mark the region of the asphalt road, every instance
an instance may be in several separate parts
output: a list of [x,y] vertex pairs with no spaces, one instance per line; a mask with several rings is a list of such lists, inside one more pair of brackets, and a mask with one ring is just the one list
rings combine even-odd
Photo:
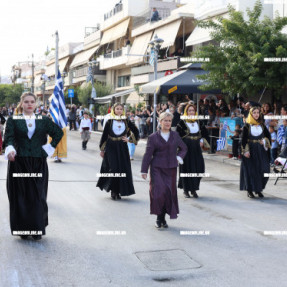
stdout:
[[[287,192],[285,180],[280,180],[275,188],[273,178],[267,185],[264,199],[248,199],[245,192],[239,191],[239,167],[206,159],[206,171],[211,177],[203,179],[198,199],[185,199],[178,189],[180,214],[177,220],[167,220],[170,228],[158,231],[154,226],[155,216],[149,215],[149,184],[140,177],[141,160],[145,147],[145,142],[139,142],[132,166],[136,194],[118,201],[111,201],[110,195],[96,187],[96,173],[100,171],[101,160],[98,148],[99,135],[94,133],[86,151],[82,151],[79,132],[68,132],[68,158],[59,164],[48,159],[50,178],[48,195],[49,217],[49,225],[46,230],[47,235],[39,242],[22,240],[10,235],[8,204],[6,189],[6,177],[7,163],[1,155],[0,160],[0,287],[61,286],[180,286],[218,286],[222,287],[243,286],[287,286],[286,268],[287,264]],[[265,231],[285,231],[285,235],[265,235]],[[185,230],[188,235],[181,235]],[[114,233],[108,235],[108,230]]]

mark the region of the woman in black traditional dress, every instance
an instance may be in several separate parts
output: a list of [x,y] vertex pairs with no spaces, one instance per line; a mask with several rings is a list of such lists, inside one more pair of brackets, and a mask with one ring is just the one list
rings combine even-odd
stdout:
[[[202,148],[207,148],[210,146],[206,140],[208,134],[203,121],[197,121],[196,119],[192,119],[192,117],[196,117],[196,109],[194,105],[188,104],[185,108],[184,112],[184,116],[182,120],[178,123],[176,130],[188,148],[188,151],[184,159],[183,164],[180,164],[179,171],[180,175],[179,177],[178,188],[183,189],[184,191],[184,195],[186,198],[190,198],[189,191],[193,196],[195,198],[199,197],[196,191],[200,189],[199,188],[201,177],[198,176],[194,177],[190,174],[197,174],[205,172],[205,166],[203,157],[202,152]],[[189,174],[185,176],[180,174]]]
[[270,150],[269,151],[271,141],[270,134],[264,123],[263,117],[260,111],[260,107],[254,107],[250,109],[248,117],[245,124],[243,128],[242,139],[242,153],[243,155],[240,172],[240,190],[247,190],[247,196],[251,198],[255,198],[253,191],[260,197],[264,197],[262,192],[266,185],[268,181],[268,177],[264,177],[264,173],[270,173],[270,166],[269,162]]
[[[8,164],[7,183],[7,190],[10,206],[10,224],[12,235],[20,235],[22,239],[26,239],[30,235],[36,240],[41,239],[41,235],[45,235],[45,228],[48,224],[47,187],[48,189],[48,168],[46,158],[54,153],[55,148],[63,136],[63,131],[53,122],[45,116],[35,116],[34,111],[36,107],[36,96],[31,93],[24,93],[21,97],[20,105],[20,114],[15,115],[7,120],[4,137],[5,151],[5,158],[9,160]],[[47,145],[47,134],[52,137],[51,143]],[[24,114],[21,114],[22,109]]]
[[108,120],[105,126],[100,142],[101,157],[103,157],[103,160],[100,172],[102,174],[125,174],[125,177],[105,176],[104,175],[99,178],[97,185],[101,190],[105,189],[107,192],[111,191],[111,196],[113,200],[117,199],[121,199],[121,196],[127,196],[135,194],[133,183],[129,152],[127,142],[131,142],[137,144],[139,137],[139,132],[135,125],[128,119],[127,120],[124,114],[124,108],[122,104],[116,103],[113,107],[111,114],[111,119]]

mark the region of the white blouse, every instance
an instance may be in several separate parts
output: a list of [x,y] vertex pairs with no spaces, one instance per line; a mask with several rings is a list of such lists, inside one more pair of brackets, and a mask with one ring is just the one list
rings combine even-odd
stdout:
[[192,123],[186,122],[187,125],[190,131],[190,133],[197,133],[199,131],[199,127],[197,122]]
[[125,131],[126,127],[125,123],[123,122],[125,121],[118,121],[114,120],[113,122],[113,126],[112,127],[113,131],[116,135],[120,135],[121,134]]
[[262,134],[263,130],[261,126],[259,125],[251,125],[251,135],[254,136],[258,136]]

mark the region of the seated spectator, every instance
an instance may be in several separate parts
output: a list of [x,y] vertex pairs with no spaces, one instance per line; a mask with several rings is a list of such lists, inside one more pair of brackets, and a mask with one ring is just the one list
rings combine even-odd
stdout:
[[153,13],[151,18],[151,22],[159,21],[160,19],[159,14],[156,8],[154,6],[153,11]]

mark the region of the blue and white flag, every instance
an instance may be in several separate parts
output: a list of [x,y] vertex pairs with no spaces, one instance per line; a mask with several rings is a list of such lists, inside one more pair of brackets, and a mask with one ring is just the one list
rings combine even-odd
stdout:
[[94,79],[93,78],[93,70],[91,65],[90,67],[89,65],[88,70],[86,81],[88,84],[88,82],[92,82],[92,84]]
[[151,49],[150,53],[149,64],[152,66],[154,66],[155,55],[154,50],[155,49]]
[[277,143],[278,141],[279,145],[282,145],[283,139],[284,133],[285,135],[285,130],[283,125],[280,125],[280,126],[277,133]]
[[63,128],[67,126],[67,121],[65,111],[66,111],[64,95],[63,84],[60,72],[58,69],[58,74],[57,79],[55,83],[55,86],[52,99],[51,100],[49,111],[55,123],[61,128]]
[[225,148],[226,138],[221,138],[217,140],[217,151],[223,150]]

